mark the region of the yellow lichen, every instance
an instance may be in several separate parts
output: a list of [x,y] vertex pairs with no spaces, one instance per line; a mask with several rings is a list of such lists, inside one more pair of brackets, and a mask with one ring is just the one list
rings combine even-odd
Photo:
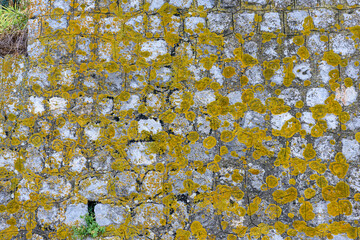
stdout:
[[206,89],[207,85],[208,87],[211,82],[211,79],[207,77],[205,77],[200,80],[196,82],[194,83],[196,84],[194,84],[196,88],[198,91],[202,91]]
[[241,98],[244,103],[250,102],[254,97],[254,93],[251,89],[247,89],[242,93],[242,97]]
[[261,114],[264,114],[266,112],[266,108],[263,103],[262,103],[260,99],[256,98],[255,98],[251,100],[248,104],[251,110],[257,112]]
[[303,101],[299,100],[301,101],[296,102],[295,107],[298,108],[302,108],[304,105]]
[[240,174],[238,169],[235,169],[231,177],[234,182],[242,182],[243,180],[243,176]]
[[297,53],[301,60],[305,60],[309,58],[310,57],[310,53],[309,52],[305,46],[301,46],[298,50]]
[[247,214],[250,216],[255,214],[258,210],[259,208],[259,204],[260,204],[262,200],[257,196],[256,196],[253,201],[253,202],[249,204],[249,206],[247,210]]
[[293,187],[291,187],[284,191],[282,190],[277,190],[272,194],[275,201],[279,203],[280,204],[285,204],[296,200],[297,198],[297,189]]
[[301,128],[301,124],[299,120],[293,117],[285,122],[285,123],[282,127],[280,131],[280,135],[286,138],[288,138],[292,137],[295,133],[299,132]]
[[352,214],[352,206],[349,200],[341,200],[337,202],[336,201],[330,202],[327,207],[328,213],[332,216],[337,216],[341,214],[350,215]]
[[352,86],[353,86],[353,80],[350,78],[345,78],[344,81],[345,86],[348,88]]
[[327,179],[323,176],[313,175],[316,176],[316,184],[321,188],[325,188],[328,184],[328,183]]
[[327,42],[328,41],[328,37],[324,35],[322,35],[321,37],[320,35],[320,40],[324,42]]
[[321,159],[317,159],[316,161],[313,161],[309,163],[309,167],[313,170],[320,174],[322,174],[326,171],[327,167],[326,164],[324,164],[320,163]]
[[313,211],[313,207],[311,203],[306,201],[300,206],[299,212],[302,217],[305,221],[307,221],[311,220],[315,218],[315,213]]
[[262,34],[263,41],[261,42],[265,43],[269,41],[271,41],[271,39],[276,38],[276,35],[274,33],[264,32]]
[[356,141],[360,143],[360,132],[357,132],[355,135],[355,137]]
[[310,107],[311,113],[312,111],[312,117],[317,120],[318,119],[325,117],[327,113],[327,109],[326,105],[320,104],[316,105],[314,107]]
[[327,62],[327,64],[328,64],[335,67],[340,64],[341,60],[341,57],[337,54],[332,51],[329,51],[324,53],[323,60]]
[[303,155],[306,160],[310,160],[314,158],[316,155],[316,153],[314,149],[313,148],[312,144],[307,144],[303,152]]
[[273,188],[277,186],[278,184],[278,178],[274,177],[276,176],[271,175],[267,177],[266,178],[266,183],[269,188]]
[[304,44],[304,37],[301,35],[293,37],[293,41],[296,45],[300,46]]
[[197,132],[193,131],[191,132],[189,132],[187,136],[188,139],[192,144],[196,142],[199,138],[199,134]]
[[258,60],[250,55],[248,54],[244,54],[241,60],[243,64],[243,67],[252,67],[257,64],[258,64]]
[[161,120],[166,123],[172,123],[174,120],[176,116],[176,113],[175,113],[169,109],[163,113],[160,117]]
[[222,73],[225,78],[230,78],[236,74],[235,72],[235,68],[231,66],[228,66],[223,69],[223,73]]
[[222,140],[220,141],[227,142],[231,142],[234,138],[235,136],[232,131],[227,130],[223,130],[225,131],[222,131],[220,139]]
[[360,38],[360,27],[358,24],[357,26],[349,27],[349,29],[353,35],[352,38],[354,40],[358,38],[359,40]]
[[274,225],[277,232],[277,233],[281,235],[282,234],[289,228],[289,225],[283,223],[279,221],[276,221]]
[[266,106],[267,109],[271,111],[272,114],[276,115],[288,112],[291,108],[291,107],[284,105],[284,100],[280,98],[272,97],[271,98],[267,98],[265,102]]
[[341,112],[339,116],[339,120],[341,123],[345,123],[349,121],[350,120],[350,116],[349,113],[345,112]]
[[207,149],[211,149],[211,148],[215,147],[215,146],[217,142],[215,138],[211,136],[210,136],[206,138],[205,138],[203,142],[203,146]]
[[343,154],[344,153],[339,152],[335,157],[335,162],[330,163],[329,170],[330,168],[331,173],[340,178],[344,178],[346,174],[349,167],[349,164],[346,163],[346,160]]
[[305,198],[310,199],[314,197],[316,193],[316,190],[315,190],[311,188],[307,188],[304,192],[304,194]]
[[249,81],[248,77],[244,76],[241,76],[240,79],[240,83],[242,87],[246,85]]
[[264,77],[266,80],[270,80],[275,73],[276,72],[272,69],[268,68],[264,70],[263,73]]
[[266,208],[265,213],[269,218],[273,220],[279,218],[281,216],[282,210],[280,207],[274,204],[271,204]]
[[41,146],[44,140],[42,135],[39,133],[35,134],[34,134],[30,137],[29,142],[30,143],[35,147],[37,147],[37,148]]

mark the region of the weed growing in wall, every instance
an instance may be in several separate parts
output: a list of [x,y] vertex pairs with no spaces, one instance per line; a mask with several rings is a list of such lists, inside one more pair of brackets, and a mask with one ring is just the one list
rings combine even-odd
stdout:
[[99,236],[105,232],[105,227],[100,227],[96,221],[94,215],[95,214],[86,214],[85,216],[81,216],[82,219],[83,217],[85,221],[85,225],[79,226],[80,227],[74,226],[72,227],[73,231],[73,239],[79,239],[77,238],[83,239],[88,236],[90,236],[94,238]]

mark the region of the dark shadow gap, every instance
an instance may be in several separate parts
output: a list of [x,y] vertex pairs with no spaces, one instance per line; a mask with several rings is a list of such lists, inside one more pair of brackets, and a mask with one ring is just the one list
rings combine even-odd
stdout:
[[94,217],[95,219],[95,210],[94,212],[95,207],[98,202],[94,201],[90,201],[89,199],[87,206],[88,204],[88,213],[89,215]]

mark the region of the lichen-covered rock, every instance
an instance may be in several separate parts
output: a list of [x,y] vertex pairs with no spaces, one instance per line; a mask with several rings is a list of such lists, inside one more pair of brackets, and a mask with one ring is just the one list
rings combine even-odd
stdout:
[[[43,207],[39,207],[37,214],[37,218],[39,219],[40,224],[51,224],[58,220],[58,215],[59,213],[58,208],[54,206],[50,209],[44,209]],[[68,219],[68,221],[72,221],[70,220]]]
[[148,203],[146,203],[139,206],[135,209],[135,212],[134,223],[149,227],[160,227],[165,220],[163,213],[163,208],[164,208],[162,204]]
[[150,154],[146,152],[147,148],[145,143],[139,142],[135,143],[132,143],[130,147],[128,149],[128,155],[131,162],[132,163],[138,165],[149,165],[155,162],[156,160],[156,155],[154,154]]
[[209,29],[213,32],[221,33],[225,33],[228,32],[231,25],[232,20],[231,15],[230,15],[226,13],[217,13],[213,12],[213,13],[208,14]]
[[72,190],[72,188],[71,183],[70,183],[62,178],[60,177],[56,177],[52,176],[47,179],[43,181],[40,191],[40,193],[43,193],[55,199],[59,199],[64,198],[69,196]]
[[78,203],[80,204],[69,204],[66,209],[65,215],[65,219],[64,223],[68,225],[85,224],[85,220],[81,218],[80,217],[80,216],[84,216],[88,213],[88,209],[86,205],[82,203]]
[[250,34],[249,33],[254,31],[255,26],[255,22],[254,17],[255,19],[255,13],[247,12],[243,12],[245,13],[239,13],[234,15],[234,17],[236,24],[236,31],[238,32],[242,32],[246,34]]
[[329,95],[327,90],[324,88],[313,88],[307,91],[306,99],[306,102],[309,107],[314,107],[315,105],[324,104]]
[[104,226],[114,224],[119,225],[123,223],[124,223],[126,215],[126,211],[124,207],[113,207],[107,204],[96,204],[95,209],[94,207],[95,217],[97,222],[100,226]]
[[79,216],[94,212],[98,224],[106,227],[106,234],[97,237],[109,239],[357,239],[358,235],[360,189],[358,160],[360,153],[360,121],[358,108],[360,19],[355,0],[245,0],[145,0],[101,1],[30,0],[26,55],[6,55],[0,57],[1,84],[0,143],[0,239],[67,239],[73,234],[72,226],[85,223]]
[[116,194],[120,197],[124,197],[129,195],[132,193],[136,193],[137,191],[137,175],[134,173],[129,171],[125,171],[116,174],[114,179],[115,181],[115,186]]
[[260,29],[261,31],[270,32],[274,32],[277,30],[281,30],[281,21],[280,16],[278,13],[274,12],[268,12],[270,13],[265,13],[263,17],[263,21],[260,25]]
[[99,199],[102,197],[106,196],[108,192],[107,187],[108,183],[107,181],[94,178],[88,178],[81,182],[79,186],[79,193],[83,196],[89,200],[94,201]]

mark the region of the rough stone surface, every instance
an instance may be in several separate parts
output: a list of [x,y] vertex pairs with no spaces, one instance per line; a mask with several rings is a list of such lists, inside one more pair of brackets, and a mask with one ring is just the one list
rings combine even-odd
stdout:
[[84,219],[81,219],[80,216],[84,216],[87,212],[87,207],[85,204],[79,203],[81,204],[72,204],[68,205],[65,214],[65,219],[64,223],[70,225],[78,223],[83,223],[85,222]]
[[71,239],[72,227],[86,223],[80,217],[93,212],[98,225],[106,227],[106,233],[97,239],[225,239],[229,240],[242,239],[359,239],[360,194],[359,165],[360,154],[359,65],[360,19],[359,0],[124,0],[120,1],[100,0],[31,0],[29,10],[27,55],[0,56],[1,85],[0,146],[0,239]]
[[112,207],[107,204],[97,204],[94,210],[97,223],[101,226],[107,226],[105,225],[115,224],[119,225],[124,222],[126,214],[124,207]]

